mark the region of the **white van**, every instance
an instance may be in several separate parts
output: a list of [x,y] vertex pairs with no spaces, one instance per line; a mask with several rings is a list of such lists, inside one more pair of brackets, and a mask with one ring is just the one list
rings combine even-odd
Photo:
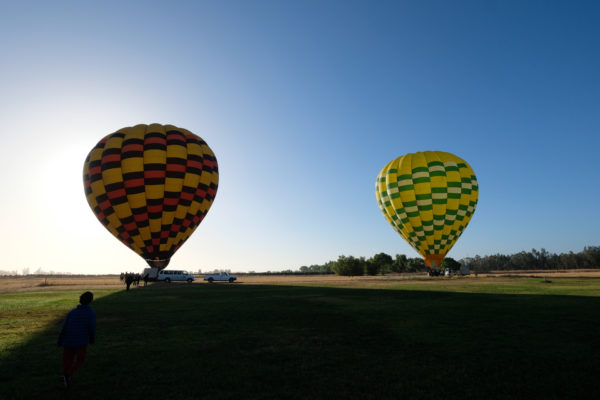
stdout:
[[190,283],[194,281],[194,275],[186,271],[180,270],[162,270],[158,272],[157,281],[164,281],[168,283],[172,281],[186,281]]

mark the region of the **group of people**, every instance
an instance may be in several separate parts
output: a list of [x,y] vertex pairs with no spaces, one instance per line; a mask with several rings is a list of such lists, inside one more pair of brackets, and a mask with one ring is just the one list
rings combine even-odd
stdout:
[[148,276],[147,274],[142,277],[139,273],[126,272],[120,274],[120,280],[125,282],[126,286],[126,290],[129,290],[131,285],[135,286],[139,286],[140,280],[144,280],[144,286],[147,286],[148,280]]

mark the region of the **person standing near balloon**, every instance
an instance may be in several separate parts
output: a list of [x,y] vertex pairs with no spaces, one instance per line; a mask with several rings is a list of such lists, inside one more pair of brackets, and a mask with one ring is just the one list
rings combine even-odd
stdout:
[[96,315],[94,310],[89,306],[93,299],[93,295],[90,291],[83,293],[80,297],[80,305],[70,311],[64,321],[59,335],[57,345],[63,347],[61,384],[64,388],[68,388],[72,376],[85,362],[88,344],[94,344],[96,337]]
[[130,289],[130,287],[134,280],[133,277],[132,273],[127,273],[125,277],[126,289],[128,292]]

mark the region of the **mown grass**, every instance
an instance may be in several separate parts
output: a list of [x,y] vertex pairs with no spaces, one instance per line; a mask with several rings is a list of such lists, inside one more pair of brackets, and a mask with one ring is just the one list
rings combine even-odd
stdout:
[[98,316],[98,342],[89,348],[88,362],[75,377],[73,387],[65,393],[56,384],[60,368],[60,351],[55,344],[62,317],[74,306],[81,291],[61,291],[0,294],[0,399],[124,398],[131,399],[461,399],[536,399],[597,398],[600,393],[596,380],[600,372],[600,361],[597,356],[600,345],[600,279],[553,278],[551,284],[538,277],[480,281],[456,280],[421,281],[381,288],[223,284],[159,285],[131,290],[98,290],[93,304]]

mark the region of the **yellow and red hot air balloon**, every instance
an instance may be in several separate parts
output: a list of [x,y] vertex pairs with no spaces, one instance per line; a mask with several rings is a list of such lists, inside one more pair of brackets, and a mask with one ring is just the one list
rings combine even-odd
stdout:
[[165,268],[173,255],[190,236],[205,217],[216,196],[218,184],[218,165],[215,155],[203,139],[187,130],[170,125],[151,124],[147,125],[140,124],[133,127],[126,127],[104,137],[90,152],[85,160],[83,173],[85,194],[92,210],[100,222],[119,240],[146,260],[150,267]]
[[385,217],[395,230],[423,257],[430,268],[440,268],[443,259],[461,235],[469,222],[476,208],[478,197],[478,185],[473,169],[462,159],[450,153],[438,151],[426,151],[403,155],[388,163],[378,175],[376,185],[376,196],[379,206]]

